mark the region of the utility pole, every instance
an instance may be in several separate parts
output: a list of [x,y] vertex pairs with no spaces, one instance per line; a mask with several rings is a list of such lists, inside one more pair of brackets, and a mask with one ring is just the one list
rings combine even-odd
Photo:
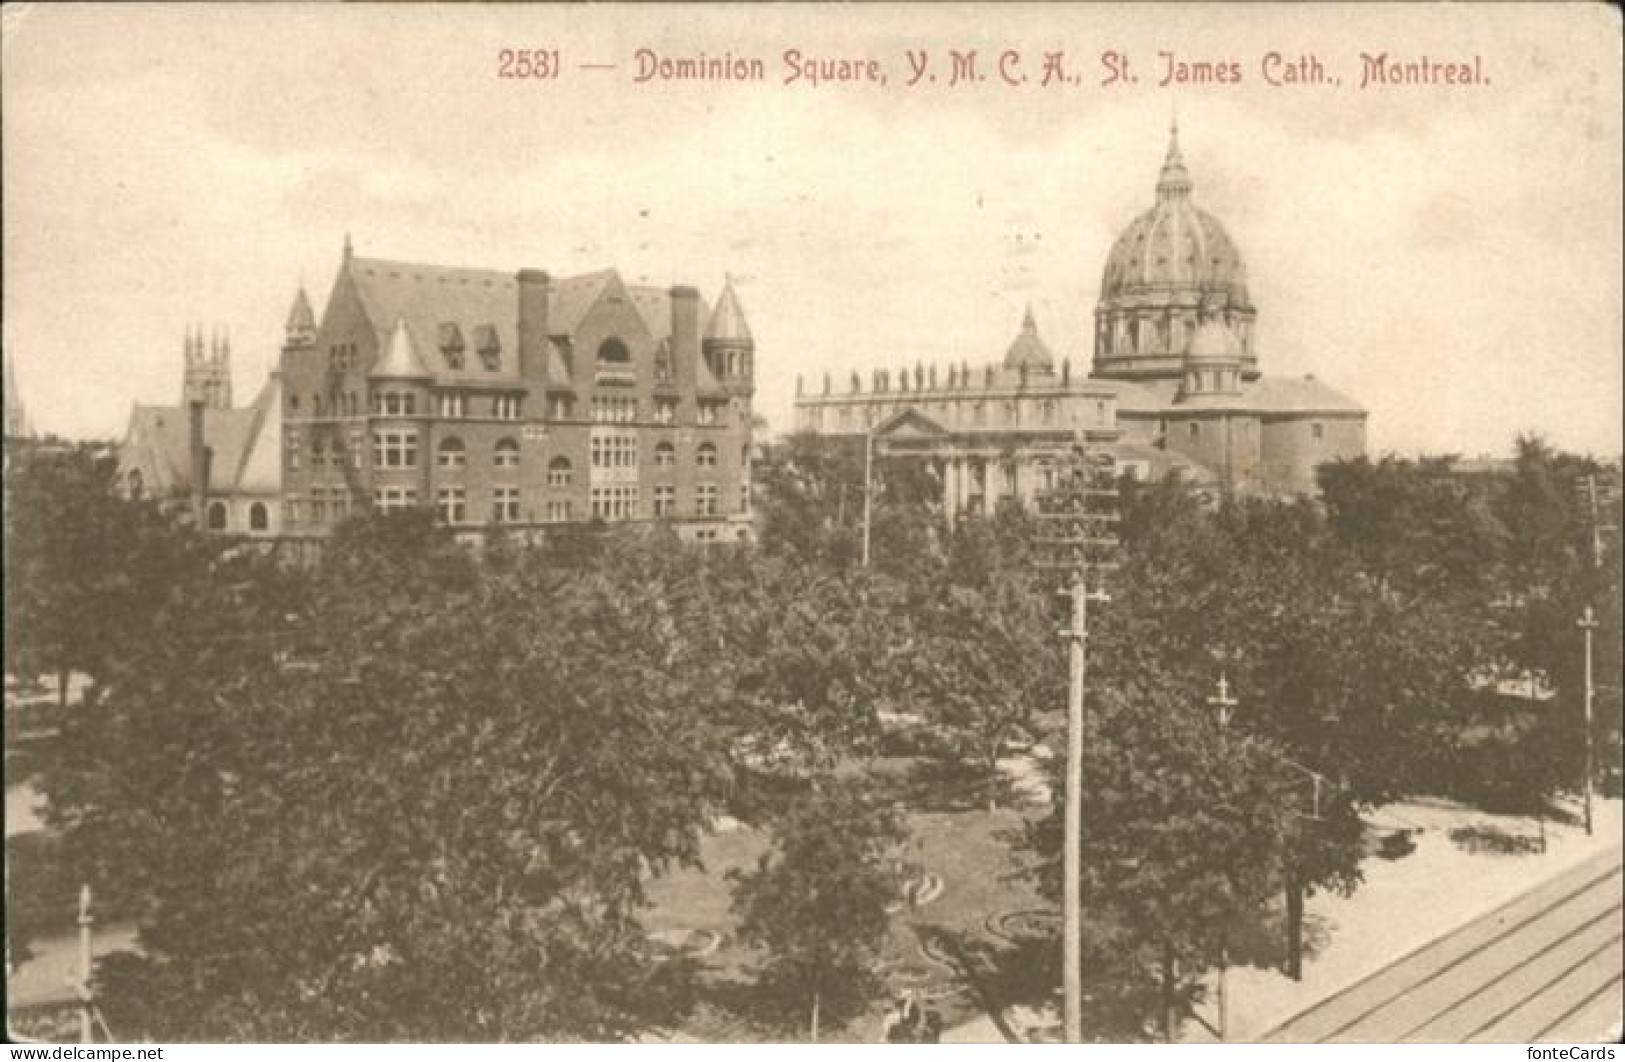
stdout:
[[91,911],[91,889],[87,883],[81,886],[77,924],[79,928],[80,963],[78,988],[81,1043],[94,1043],[93,1022],[93,999],[91,983],[92,957],[92,928],[94,920]]
[[1585,831],[1587,836],[1591,836],[1593,831],[1593,720],[1594,712],[1593,635],[1599,625],[1592,606],[1588,605],[1577,625],[1584,631],[1584,657],[1585,675],[1584,698],[1584,778],[1583,782]]
[[[1221,670],[1215,695],[1208,698],[1208,703],[1217,710],[1220,732],[1221,754],[1228,756],[1228,727],[1232,712],[1239,702],[1235,697],[1231,696],[1226,674]],[[1227,941],[1222,943],[1220,948],[1217,993],[1218,999],[1218,1036],[1221,1043],[1228,1041],[1228,1004],[1227,981],[1228,951]]]
[[1603,558],[1603,533],[1618,531],[1618,526],[1603,523],[1602,505],[1604,501],[1612,502],[1617,490],[1611,486],[1599,486],[1596,474],[1588,474],[1583,482],[1577,486],[1581,501],[1587,508],[1591,534],[1592,556],[1594,567],[1601,570]]
[[1089,574],[1116,568],[1116,564],[1101,557],[1118,543],[1109,531],[1117,516],[1096,503],[1102,498],[1116,499],[1113,462],[1109,455],[1089,454],[1080,446],[1075,451],[1072,472],[1058,488],[1039,497],[1039,519],[1054,530],[1039,541],[1055,550],[1048,567],[1064,569],[1071,575],[1063,594],[1070,598],[1071,620],[1062,635],[1068,642],[1067,751],[1065,765],[1063,880],[1063,1040],[1068,1043],[1082,1043],[1081,865],[1082,791],[1085,716],[1084,693],[1088,631],[1088,603],[1111,600],[1102,590],[1089,588]]

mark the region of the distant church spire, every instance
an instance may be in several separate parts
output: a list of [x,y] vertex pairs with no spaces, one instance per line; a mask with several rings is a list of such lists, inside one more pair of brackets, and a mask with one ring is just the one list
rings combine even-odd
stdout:
[[3,403],[3,433],[6,438],[23,438],[32,434],[23,402],[17,383],[13,359],[8,349],[3,356],[3,393],[0,398]]
[[203,324],[187,327],[184,340],[183,405],[199,400],[209,409],[231,409],[232,399],[229,333],[219,324],[210,327],[206,352]]

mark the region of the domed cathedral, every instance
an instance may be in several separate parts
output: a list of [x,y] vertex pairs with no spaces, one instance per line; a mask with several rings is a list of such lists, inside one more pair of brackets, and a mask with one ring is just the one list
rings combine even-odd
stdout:
[[1262,375],[1255,343],[1256,310],[1248,293],[1245,265],[1238,246],[1217,218],[1193,204],[1194,183],[1182,155],[1175,125],[1155,188],[1155,203],[1124,229],[1107,258],[1094,317],[1094,378],[1115,384],[1124,443],[1185,455],[1199,468],[1198,479],[1229,492],[1281,495],[1314,493],[1317,464],[1364,454],[1366,413],[1356,402],[1311,376],[1281,377]]
[[940,474],[947,514],[989,510],[1004,497],[1026,502],[1052,478],[1055,460],[1078,439],[1108,449],[1126,474],[1153,480],[1173,479],[1230,493],[1289,495],[1314,493],[1316,465],[1365,453],[1365,412],[1358,404],[1312,377],[1263,376],[1255,346],[1255,318],[1241,252],[1220,221],[1193,203],[1194,184],[1180,149],[1176,125],[1155,188],[1155,202],[1116,239],[1105,266],[1093,327],[1093,373],[1075,375],[1066,359],[1058,361],[1042,338],[1030,307],[1002,362],[973,370],[969,365],[874,371],[868,391],[857,373],[839,393],[826,374],[821,392],[810,395],[797,379],[797,430],[819,434],[870,434],[889,454],[919,454]]

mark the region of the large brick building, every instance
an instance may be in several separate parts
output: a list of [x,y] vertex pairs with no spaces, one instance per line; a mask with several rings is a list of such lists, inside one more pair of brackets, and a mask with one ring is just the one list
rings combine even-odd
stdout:
[[1253,336],[1256,318],[1239,249],[1216,218],[1191,203],[1192,184],[1174,130],[1157,184],[1155,203],[1126,226],[1106,261],[1093,323],[1093,372],[1086,377],[1055,361],[1030,313],[1001,364],[973,370],[964,364],[940,374],[935,367],[876,372],[867,392],[856,373],[842,392],[825,376],[821,393],[806,394],[798,383],[797,430],[826,434],[870,434],[891,453],[913,453],[931,461],[942,479],[946,512],[988,511],[1000,497],[1028,499],[1049,480],[1055,455],[1080,439],[1111,451],[1126,472],[1158,480],[1171,476],[1227,493],[1294,495],[1314,492],[1316,465],[1365,453],[1366,413],[1358,404],[1315,378],[1262,375]]
[[532,527],[581,521],[669,520],[683,537],[704,541],[745,538],[750,534],[750,451],[755,344],[731,284],[725,286],[713,311],[692,287],[656,288],[626,284],[614,270],[555,280],[541,271],[500,272],[355,258],[347,240],[339,271],[319,325],[302,290],[289,316],[282,356],[284,526],[294,534],[321,534],[363,503],[385,510],[429,504],[449,526],[476,530],[494,524]]

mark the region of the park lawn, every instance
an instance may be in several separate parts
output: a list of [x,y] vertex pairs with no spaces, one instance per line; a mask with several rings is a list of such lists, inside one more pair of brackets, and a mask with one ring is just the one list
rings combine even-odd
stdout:
[[[1021,855],[1010,847],[1026,821],[1021,811],[1005,809],[992,812],[983,809],[945,812],[914,812],[908,816],[912,839],[906,858],[944,881],[940,896],[913,911],[905,909],[895,915],[885,957],[893,972],[893,992],[916,986],[929,995],[960,980],[954,970],[928,957],[920,947],[925,940],[943,935],[994,943],[983,927],[991,916],[1043,906],[1029,882],[1017,872]],[[704,959],[708,981],[714,984],[746,984],[753,978],[753,954],[729,938],[736,924],[730,909],[729,870],[752,868],[767,849],[767,838],[757,830],[737,828],[708,835],[701,845],[702,868],[680,868],[650,881],[648,888],[649,907],[643,920],[650,930],[707,929],[723,935],[722,946]],[[772,1039],[774,1034],[716,1006],[702,1006],[681,1031],[683,1037],[711,1041]],[[832,1042],[872,1040],[887,1002],[883,997],[872,1010],[843,1029],[827,1028],[821,1037]],[[929,1001],[949,1025],[981,1013],[981,999],[972,991]],[[793,1033],[780,1032],[785,1039],[796,1039]]]

